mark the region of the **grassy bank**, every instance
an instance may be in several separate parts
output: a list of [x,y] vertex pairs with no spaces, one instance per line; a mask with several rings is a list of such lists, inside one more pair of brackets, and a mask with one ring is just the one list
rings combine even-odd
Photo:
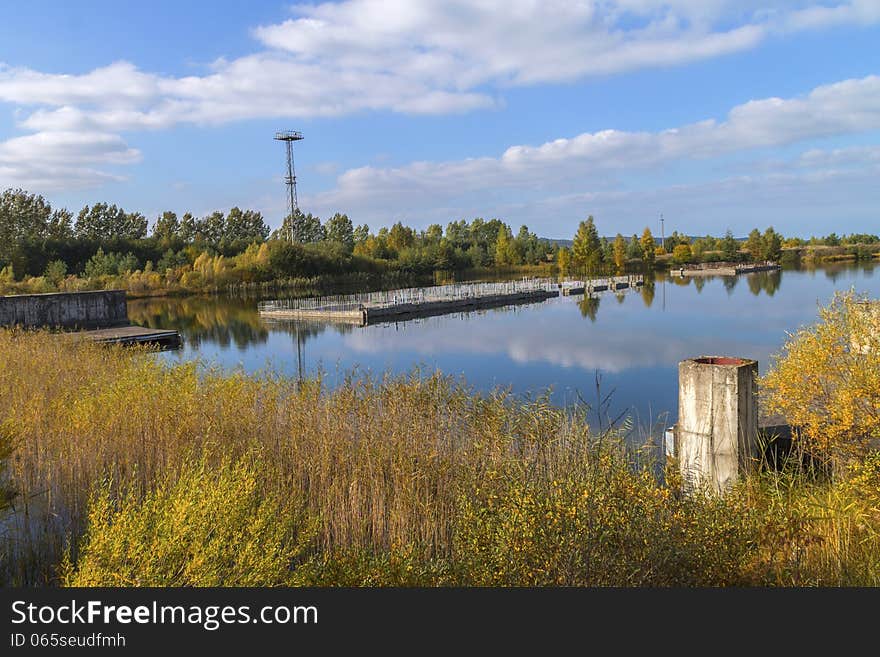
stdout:
[[13,447],[4,475],[17,493],[12,510],[4,511],[1,579],[5,584],[162,585],[621,585],[880,584],[880,462],[864,462],[857,476],[837,484],[809,480],[806,474],[765,474],[753,477],[723,499],[679,496],[673,475],[666,487],[651,474],[642,454],[625,449],[617,434],[595,435],[578,411],[555,408],[544,399],[526,401],[503,394],[479,395],[459,381],[428,373],[377,380],[356,376],[329,392],[318,379],[302,384],[272,374],[200,373],[193,364],[165,366],[144,353],[68,343],[46,333],[0,333],[0,428]]
[[247,276],[221,259],[214,264],[203,266],[201,275],[191,277],[192,269],[174,272],[167,270],[164,275],[152,270],[144,271],[139,270],[87,277],[70,275],[54,279],[46,276],[30,277],[16,280],[0,271],[0,295],[33,294],[115,289],[126,290],[128,298],[181,297],[197,295],[264,296],[283,293],[316,295],[423,285],[442,284],[456,280],[491,279],[507,279],[525,276],[552,276],[557,269],[551,264],[474,268],[455,271],[419,272],[378,268],[374,271],[332,272],[298,276]]

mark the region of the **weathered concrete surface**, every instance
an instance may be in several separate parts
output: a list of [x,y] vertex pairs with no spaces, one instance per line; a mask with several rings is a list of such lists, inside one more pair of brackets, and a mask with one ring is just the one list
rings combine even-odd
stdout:
[[111,290],[107,291],[21,295],[0,297],[0,326],[19,326],[27,328],[49,327],[72,328],[102,328],[128,324],[126,294],[124,290]]
[[560,295],[559,289],[547,290],[540,289],[494,295],[466,297],[455,299],[396,304],[387,306],[377,306],[363,305],[359,308],[342,310],[328,309],[303,310],[299,309],[282,309],[260,310],[261,317],[278,319],[320,319],[363,326],[378,323],[402,321],[457,312],[540,302]]
[[782,268],[779,264],[770,262],[765,262],[761,263],[742,264],[730,263],[704,263],[697,265],[690,265],[678,267],[672,267],[670,270],[673,274],[678,273],[682,276],[732,276],[740,274],[778,270]]
[[706,490],[717,493],[725,492],[738,480],[740,474],[756,466],[758,417],[757,388],[758,363],[754,360],[716,356],[685,360],[679,363],[679,415],[676,440],[680,466],[685,486],[690,490]]
[[87,330],[66,334],[75,339],[84,339],[103,344],[121,344],[130,345],[141,344],[157,346],[166,349],[175,349],[181,346],[182,341],[180,333],[176,330],[154,329],[131,325],[91,330]]
[[330,321],[343,324],[353,324],[358,326],[362,326],[366,324],[365,311],[360,309],[348,310],[330,311],[319,309],[274,309],[260,311],[261,316],[268,319],[289,320],[322,320],[326,322]]
[[460,311],[516,305],[543,301],[550,298],[559,296],[559,290],[534,290],[524,292],[449,300],[432,301],[420,303],[402,304],[385,307],[372,307],[368,306],[364,308],[366,324],[379,323],[439,315]]

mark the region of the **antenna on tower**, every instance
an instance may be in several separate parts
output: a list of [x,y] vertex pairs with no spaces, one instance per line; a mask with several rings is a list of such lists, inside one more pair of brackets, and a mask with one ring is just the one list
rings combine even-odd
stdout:
[[294,228],[293,224],[295,211],[298,209],[298,203],[296,187],[296,179],[294,167],[293,148],[293,142],[298,141],[303,139],[301,132],[297,131],[288,130],[276,132],[274,140],[285,142],[287,162],[287,174],[284,179],[288,190],[287,208],[289,220],[288,225],[288,239],[293,242],[294,236]]
[[664,221],[663,214],[661,211],[660,215],[661,231],[661,245],[665,250],[665,236]]

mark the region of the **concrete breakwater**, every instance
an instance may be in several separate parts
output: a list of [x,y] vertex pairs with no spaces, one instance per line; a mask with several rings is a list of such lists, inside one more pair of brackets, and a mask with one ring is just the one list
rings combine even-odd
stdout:
[[0,296],[0,327],[19,327],[28,329],[47,328],[69,331],[65,335],[78,339],[86,339],[101,343],[138,344],[151,344],[166,348],[175,348],[181,344],[180,333],[175,330],[151,329],[132,325],[128,318],[126,293],[123,289],[82,292]]
[[590,287],[591,282],[575,281],[558,282],[554,279],[526,279],[519,281],[466,283],[420,288],[410,288],[352,295],[290,299],[264,302],[259,305],[260,315],[268,319],[319,320],[346,323],[362,326],[384,322],[405,320],[457,312],[539,302],[565,294],[584,293],[585,286],[596,291],[642,285],[641,276],[624,276],[603,280],[600,287]]
[[51,327],[85,329],[128,325],[126,294],[124,290],[108,290],[103,291],[18,295],[0,297],[0,326],[18,326],[26,328]]
[[623,275],[613,277],[582,280],[566,280],[559,284],[560,292],[563,296],[570,296],[595,293],[607,291],[614,291],[634,287],[638,287],[644,285],[644,277],[641,275]]
[[261,303],[258,308],[262,317],[277,319],[318,319],[364,326],[389,321],[399,321],[462,311],[542,301],[559,295],[559,287],[545,278],[497,283],[473,283],[402,289],[350,295],[280,300]]
[[740,274],[777,270],[782,268],[779,264],[767,261],[768,262],[742,264],[734,263],[704,263],[700,265],[690,265],[678,268],[671,268],[670,271],[673,275],[677,273],[682,276],[734,276]]

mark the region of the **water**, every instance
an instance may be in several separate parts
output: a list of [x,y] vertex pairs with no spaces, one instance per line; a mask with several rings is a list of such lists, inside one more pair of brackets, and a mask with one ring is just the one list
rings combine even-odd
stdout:
[[730,355],[757,359],[763,373],[772,354],[779,352],[789,333],[816,320],[818,306],[826,304],[837,290],[855,289],[880,298],[880,278],[877,264],[839,264],[811,270],[766,272],[730,278],[682,278],[661,276],[641,289],[602,293],[593,299],[580,296],[555,298],[542,303],[364,327],[315,323],[262,321],[257,311],[257,300],[203,298],[130,301],[128,311],[133,322],[157,328],[177,328],[183,333],[185,348],[159,356],[174,362],[198,359],[226,368],[241,368],[250,372],[269,369],[295,376],[322,372],[331,387],[354,368],[374,373],[412,371],[414,367],[460,376],[480,391],[509,386],[516,395],[537,395],[549,389],[554,404],[588,403],[595,410],[601,405],[605,420],[628,414],[638,426],[653,427],[673,424],[677,411],[677,365],[680,360],[701,355]]

